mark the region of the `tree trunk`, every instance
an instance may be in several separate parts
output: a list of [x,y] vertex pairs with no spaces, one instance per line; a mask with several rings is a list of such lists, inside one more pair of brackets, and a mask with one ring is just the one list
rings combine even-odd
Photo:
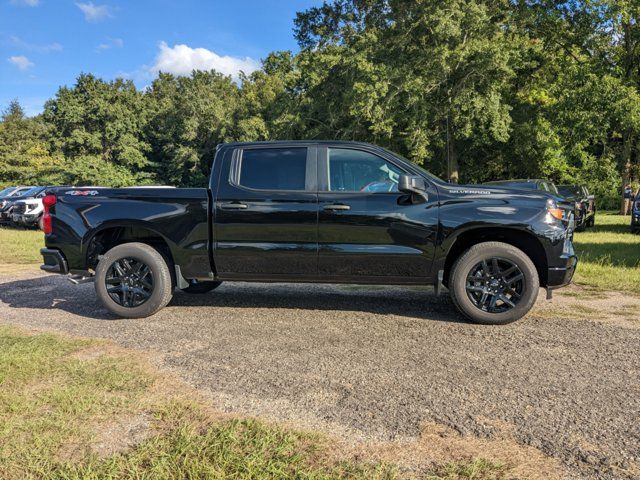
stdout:
[[459,167],[455,149],[453,141],[453,137],[451,134],[449,126],[449,122],[447,122],[447,162],[448,182],[456,184],[459,182]]
[[627,209],[628,199],[624,198],[624,188],[631,183],[631,160],[632,146],[633,142],[631,132],[627,130],[624,134],[623,139],[622,164],[622,199],[620,211],[620,215],[625,215]]

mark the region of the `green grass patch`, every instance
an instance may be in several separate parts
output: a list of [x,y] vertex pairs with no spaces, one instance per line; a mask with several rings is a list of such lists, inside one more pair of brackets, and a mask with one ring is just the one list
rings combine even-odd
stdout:
[[596,227],[583,232],[576,232],[574,238],[574,244],[579,257],[578,268],[574,278],[575,282],[600,289],[609,290],[619,290],[640,293],[640,235],[630,234],[630,217],[604,212],[599,212],[596,217]]
[[40,253],[40,249],[44,247],[44,234],[38,230],[25,230],[8,227],[0,227],[0,265],[5,264],[40,264],[42,260]]
[[[0,326],[0,478],[8,480],[28,478],[51,479],[188,478],[279,479],[395,479],[403,476],[395,466],[378,462],[337,460],[325,436],[300,432],[254,420],[225,417],[214,414],[188,390],[153,370],[143,358],[100,341],[73,339],[51,334],[27,334],[13,328]],[[424,476],[433,479],[508,479],[509,467],[477,459],[445,465]]]

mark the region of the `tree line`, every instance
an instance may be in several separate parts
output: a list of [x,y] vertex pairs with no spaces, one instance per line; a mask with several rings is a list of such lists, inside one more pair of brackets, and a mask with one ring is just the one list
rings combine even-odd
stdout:
[[503,178],[544,177],[559,183],[586,183],[598,195],[602,206],[613,208],[619,206],[622,186],[640,179],[640,54],[639,3],[634,0],[448,0],[335,0],[297,14],[294,32],[300,52],[273,52],[263,60],[261,69],[235,80],[214,71],[195,71],[184,78],[161,72],[145,90],[138,90],[132,81],[119,78],[110,82],[83,72],[73,86],[60,88],[39,116],[27,118],[18,102],[11,102],[0,121],[0,184],[82,184],[120,186],[142,184],[205,186],[216,145],[221,142],[284,139],[334,139],[367,141],[389,148],[451,182],[474,183]]

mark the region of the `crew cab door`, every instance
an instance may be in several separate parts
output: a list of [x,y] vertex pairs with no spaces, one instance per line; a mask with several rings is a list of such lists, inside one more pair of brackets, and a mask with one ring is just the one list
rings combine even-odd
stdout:
[[438,223],[437,190],[429,184],[426,199],[417,199],[408,194],[397,191],[398,178],[401,173],[411,173],[396,160],[389,156],[383,158],[379,152],[362,147],[356,148],[337,145],[319,148],[318,163],[319,203],[319,260],[318,264],[319,276],[327,280],[345,280],[372,283],[417,283],[426,282],[433,278],[431,269],[435,251],[435,245]]
[[225,158],[214,200],[214,262],[219,278],[265,279],[314,277],[317,273],[317,225],[318,205],[316,179],[316,147],[312,145],[302,145],[283,146],[279,144],[273,146],[267,145],[239,147]]

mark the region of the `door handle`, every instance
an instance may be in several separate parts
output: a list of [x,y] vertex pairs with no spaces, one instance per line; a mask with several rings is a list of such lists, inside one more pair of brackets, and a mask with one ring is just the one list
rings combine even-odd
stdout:
[[219,204],[220,209],[230,210],[234,210],[247,209],[248,205],[243,203],[237,202],[232,202],[228,203],[223,203]]
[[350,210],[351,207],[349,205],[341,204],[331,204],[329,205],[325,205],[322,209],[329,211],[343,211]]

